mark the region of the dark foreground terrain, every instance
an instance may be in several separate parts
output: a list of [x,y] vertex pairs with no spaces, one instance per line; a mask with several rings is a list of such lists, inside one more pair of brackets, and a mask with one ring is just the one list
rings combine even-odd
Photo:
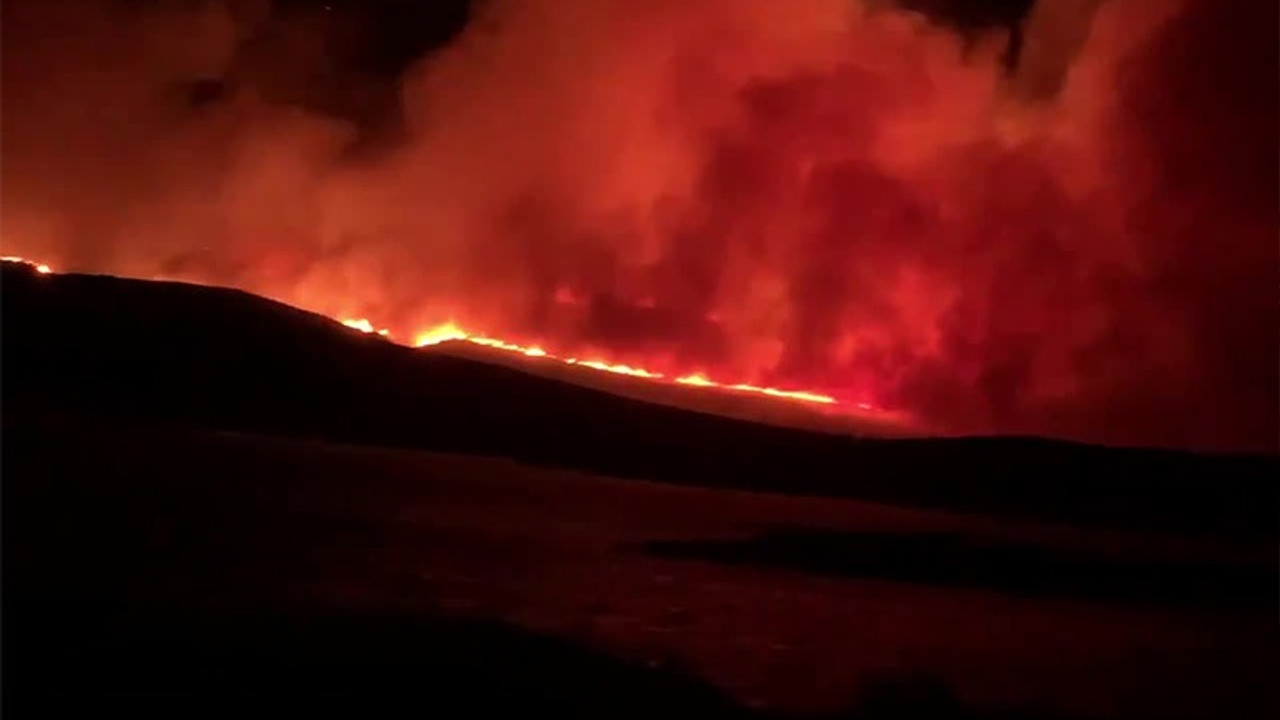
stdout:
[[13,717],[61,717],[67,709],[172,717],[271,712],[299,715],[468,717],[484,711],[578,717],[1129,718],[1274,718],[1280,655],[1276,609],[1276,459],[1112,450],[1033,440],[882,441],[791,431],[659,407],[441,354],[415,352],[345,332],[323,319],[229,291],[75,276],[36,277],[6,267],[3,279],[4,710]]
[[5,702],[20,710],[36,701],[138,715],[219,715],[265,705],[292,714],[402,715],[412,710],[454,718],[485,710],[548,711],[559,717],[741,716],[1174,718],[1265,717],[1275,708],[1276,637],[1274,551],[1155,536],[1003,522],[872,504],[623,481],[490,459],[187,430],[145,431],[71,419],[5,417]]
[[19,265],[2,263],[3,404],[9,413],[79,413],[141,428],[181,426],[514,458],[524,462],[674,483],[829,497],[847,497],[1035,520],[1269,541],[1280,538],[1277,507],[1280,458],[1254,455],[1225,456],[1150,450],[1115,449],[1028,438],[890,440],[803,431],[737,420],[648,403],[439,351],[411,349],[348,330],[322,317],[233,290],[82,275],[38,275]]

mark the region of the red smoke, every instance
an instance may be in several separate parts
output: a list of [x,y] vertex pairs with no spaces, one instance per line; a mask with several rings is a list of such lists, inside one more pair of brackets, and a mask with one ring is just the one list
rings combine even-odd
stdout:
[[[811,388],[905,410],[946,431],[1047,433],[1093,440],[1203,447],[1275,448],[1280,397],[1276,244],[1280,211],[1275,4],[1262,2],[1110,0],[1042,1],[1030,20],[1021,64],[1010,80],[1001,76],[996,39],[965,55],[958,35],[899,12],[869,12],[852,0],[495,0],[453,44],[423,59],[397,84],[336,69],[329,58],[344,18],[272,15],[263,4],[11,0],[3,9],[3,251],[77,269],[235,285],[332,315],[368,317],[404,336],[446,320],[501,337],[676,373],[705,372],[732,381]],[[379,107],[402,112],[401,130],[368,119]],[[193,104],[194,80],[232,80]]]

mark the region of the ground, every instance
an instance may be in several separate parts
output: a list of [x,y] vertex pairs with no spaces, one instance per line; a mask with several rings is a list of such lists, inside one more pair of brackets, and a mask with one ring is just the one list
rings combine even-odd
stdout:
[[[954,717],[1265,717],[1275,708],[1276,639],[1272,547],[1007,521],[861,502],[664,485],[523,465],[512,461],[195,430],[144,430],[73,417],[5,417],[6,593],[7,656],[22,679],[20,659],[56,657],[65,680],[97,677],[104,697],[143,687],[210,693],[191,677],[229,677],[219,692],[246,686],[249,669],[286,704],[318,692],[353,697],[447,696],[465,681],[509,693],[513,682],[563,714],[699,708],[699,713],[853,714],[888,683],[888,716],[912,716],[915,702]],[[892,564],[849,563],[851,536],[898,560]],[[798,553],[749,551],[781,537],[806,537]],[[824,555],[823,542],[837,542],[839,563],[796,568]],[[964,558],[930,549],[930,537],[973,550]],[[711,541],[746,542],[726,555],[696,545]],[[30,661],[31,687],[38,687],[41,661]],[[1139,580],[1128,584],[1116,568],[1129,568]]]
[[221,717],[249,711],[305,716],[549,714],[554,717],[1143,718],[1275,718],[1280,632],[1275,621],[1280,457],[1108,448],[1032,438],[886,439],[864,418],[838,429],[770,407],[688,402],[674,385],[662,394],[453,354],[398,347],[317,316],[230,290],[76,275],[44,275],[6,262],[0,274],[3,407],[5,711],[12,717],[106,714]]

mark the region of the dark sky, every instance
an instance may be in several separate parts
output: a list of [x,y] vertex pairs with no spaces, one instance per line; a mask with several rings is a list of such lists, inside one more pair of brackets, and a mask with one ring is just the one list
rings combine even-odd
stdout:
[[385,74],[395,74],[428,51],[445,43],[460,32],[469,18],[471,1],[464,0],[275,0],[275,13],[286,14],[297,11],[310,12],[318,8],[331,8],[333,12],[356,18],[369,30],[368,42],[347,57],[346,61],[362,69]]
[[[363,70],[387,74],[396,74],[413,61],[457,35],[466,24],[471,14],[472,0],[272,0],[273,12],[278,15],[326,9],[357,20],[367,31],[366,42],[345,57],[344,61]],[[941,24],[966,32],[1016,25],[1029,11],[1036,0],[886,0],[886,4],[893,4],[928,15]]]
[[[481,0],[233,0],[229,4],[246,8],[242,12],[266,13],[269,19],[249,43],[268,47],[278,44],[281,27],[295,27],[300,18],[333,17],[329,25],[321,30],[325,39],[322,59],[313,71],[313,93],[298,85],[296,72],[287,73],[286,100],[317,111],[357,121],[374,143],[398,136],[399,115],[395,95],[395,82],[406,69],[457,37],[474,16]],[[932,21],[971,40],[991,29],[1014,32],[1004,59],[1007,65],[1016,65],[1022,37],[1017,32],[1036,0],[883,0],[882,5],[900,7],[928,16]],[[220,97],[233,78],[210,79],[194,88],[191,95],[196,103]],[[358,84],[362,92],[355,94],[333,90],[346,84]],[[369,91],[381,84],[383,92]],[[278,58],[272,50],[264,54]]]

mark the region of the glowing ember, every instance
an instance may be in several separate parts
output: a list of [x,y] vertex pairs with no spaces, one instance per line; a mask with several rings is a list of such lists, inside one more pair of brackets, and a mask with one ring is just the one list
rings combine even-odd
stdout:
[[[615,374],[652,380],[665,379],[664,374],[626,365],[610,363],[601,359],[584,360],[572,357],[559,357],[540,347],[522,345],[468,332],[454,322],[447,322],[418,333],[411,344],[415,347],[422,348],[452,341],[461,341],[488,348],[523,355],[530,358],[543,359]],[[828,405],[840,404],[834,397],[809,391],[781,389],[741,383],[733,384],[718,382],[699,372],[674,378],[674,382],[688,386],[756,394],[788,400]],[[368,318],[346,318],[340,320],[341,324],[359,332],[394,340],[390,330],[377,326]],[[27,265],[43,275],[53,273],[48,265],[17,256],[3,256],[0,260]],[[861,410],[868,411],[875,409],[870,403],[860,402],[854,406]]]

